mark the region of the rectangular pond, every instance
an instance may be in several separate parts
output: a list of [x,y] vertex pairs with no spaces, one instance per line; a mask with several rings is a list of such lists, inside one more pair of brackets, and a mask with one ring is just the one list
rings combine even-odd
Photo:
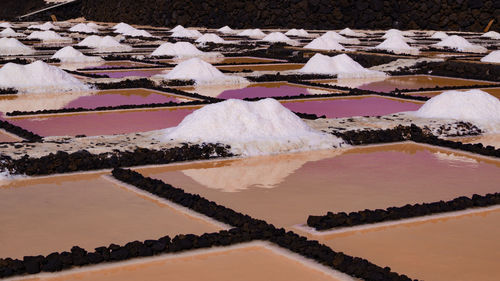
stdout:
[[[444,91],[423,91],[421,92],[412,92],[408,93],[409,95],[424,96],[429,97],[433,97],[442,93]],[[498,88],[477,88],[488,93],[500,99],[500,87]],[[471,89],[465,89],[463,90],[458,90],[461,91],[467,91]]]

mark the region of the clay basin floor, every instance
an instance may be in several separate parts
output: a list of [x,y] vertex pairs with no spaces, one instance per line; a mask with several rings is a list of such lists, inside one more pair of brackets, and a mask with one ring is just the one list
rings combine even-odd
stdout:
[[220,225],[175,209],[169,205],[139,194],[113,182],[101,177],[101,174],[96,173],[21,179],[12,181],[0,187],[0,250],[1,257],[21,258],[26,255],[47,255],[56,251],[69,251],[73,245],[77,245],[89,250],[112,243],[121,244],[136,240],[157,239],[166,235],[173,237],[177,234],[200,234],[220,231]]
[[147,176],[160,179],[188,192],[198,194],[225,206],[281,227],[289,227],[306,223],[308,215],[323,215],[328,211],[345,212],[405,205],[415,203],[450,200],[459,196],[470,196],[475,193],[480,194],[498,192],[498,183],[500,179],[500,160],[482,158],[408,142],[399,144],[361,147],[342,151],[318,151],[305,153],[192,164],[154,167],[134,169]]
[[109,266],[89,268],[84,271],[71,271],[60,274],[45,275],[45,277],[25,277],[24,281],[57,281],[62,280],[99,281],[116,281],[120,280],[135,281],[146,280],[150,281],[171,280],[181,281],[204,280],[230,281],[235,280],[245,281],[266,280],[284,281],[288,280],[321,281],[344,281],[355,280],[346,275],[329,269],[324,270],[322,266],[313,265],[294,256],[287,256],[283,250],[275,246],[271,246],[267,243],[261,242],[252,242],[234,246],[219,248],[213,248],[209,250],[195,251],[173,255],[168,255],[136,261],[120,263]]
[[346,232],[341,234],[321,236],[309,236],[313,239],[316,239],[338,251],[342,251],[355,256],[361,256],[376,264],[388,266],[393,270],[421,280],[436,281],[469,280],[496,281],[500,275],[500,268],[498,264],[500,257],[500,244],[498,240],[500,233],[500,208],[497,209],[454,217],[443,218],[356,231]]

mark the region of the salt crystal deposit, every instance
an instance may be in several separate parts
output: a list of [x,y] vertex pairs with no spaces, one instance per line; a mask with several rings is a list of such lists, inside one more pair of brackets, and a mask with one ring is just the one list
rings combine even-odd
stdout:
[[164,43],[154,50],[151,56],[171,56],[179,58],[194,57],[198,57],[202,56],[207,57],[222,57],[222,54],[215,52],[205,52],[201,51],[192,44],[188,42],[180,42],[172,43],[168,42]]
[[236,32],[236,31],[232,29],[228,26],[227,25],[223,27],[218,29],[217,32],[223,33],[226,34],[235,34]]
[[226,75],[210,64],[198,58],[191,58],[191,59],[184,61],[180,63],[175,67],[167,73],[159,76],[159,78],[173,80],[173,79],[184,80],[194,80],[197,85],[220,84],[238,84],[249,83],[246,79],[242,77]]
[[175,31],[169,36],[173,37],[182,38],[196,38],[194,39],[201,37],[202,35],[199,31],[195,30],[188,29],[185,29],[181,30]]
[[303,47],[308,49],[327,50],[344,50],[345,48],[339,43],[333,39],[329,38],[322,37],[318,37]]
[[46,23],[39,25],[32,25],[28,26],[28,29],[37,29],[46,31],[52,29],[58,29],[58,27],[54,25],[50,22],[46,22]]
[[309,37],[310,35],[306,30],[302,29],[297,29],[293,28],[295,29],[291,29],[286,32],[285,35],[290,36],[305,37]]
[[484,53],[488,51],[487,50],[486,48],[479,45],[476,45],[471,43],[464,38],[460,36],[456,35],[452,35],[442,39],[442,41],[432,45],[432,46],[440,48],[447,48],[462,52]]
[[16,39],[12,38],[0,38],[0,55],[27,55],[34,54],[35,50],[25,45]]
[[322,74],[335,75],[339,78],[355,78],[378,77],[383,77],[387,76],[384,72],[371,70],[365,68],[345,54],[341,54],[333,57],[326,56],[318,53],[313,56],[298,72],[305,73]]
[[176,26],[169,31],[174,32],[186,30],[187,29],[182,26],[182,25],[178,25]]
[[400,36],[390,36],[381,43],[373,48],[376,49],[388,51],[397,54],[406,54],[417,55],[420,53],[419,52],[418,48],[412,47],[405,42]]
[[294,40],[291,39],[284,34],[280,32],[272,32],[263,38],[262,41],[268,42],[275,43],[279,42],[284,43],[291,45],[298,45],[298,42]]
[[435,31],[431,37],[432,38],[436,39],[440,39],[447,38],[448,36],[445,32],[439,31],[436,32]]
[[481,37],[483,37],[493,39],[500,39],[500,33],[499,33],[495,31],[491,31],[487,32],[481,35]]
[[247,29],[237,34],[239,36],[245,36],[256,39],[261,39],[265,37],[267,35],[259,29],[258,28],[256,29]]
[[133,28],[132,29],[122,30],[118,33],[120,33],[126,36],[137,37],[155,37],[148,32],[144,30]]
[[0,25],[1,28],[11,28],[13,27],[12,24],[11,24],[8,22],[1,22]]
[[117,24],[112,27],[112,29],[116,30],[123,29],[128,29],[133,28],[132,26],[126,23],[122,22],[121,22]]
[[166,142],[170,141],[218,143],[229,144],[233,153],[246,156],[283,153],[309,150],[328,149],[347,145],[341,139],[312,129],[297,116],[273,99],[265,99],[254,102],[231,99],[219,103],[207,105],[189,115],[176,127],[163,130],[162,140]]
[[196,39],[197,44],[198,43],[208,43],[206,42],[216,43],[220,44],[227,43],[224,39],[217,35],[212,33],[207,33]]
[[98,30],[93,28],[88,25],[83,23],[80,23],[70,28],[69,31],[73,32],[88,33],[98,33]]
[[99,57],[89,56],[84,55],[84,54],[70,46],[67,46],[57,51],[51,58],[54,59],[59,59],[61,62],[66,63],[87,63],[100,62],[104,61],[103,59]]
[[0,70],[0,88],[15,88],[24,93],[58,92],[75,91],[87,91],[92,89],[79,80],[57,67],[45,63],[41,61],[37,61],[27,65],[22,65],[11,63],[5,64]]
[[36,31],[32,32],[28,37],[27,35],[27,39],[37,39],[41,40],[45,42],[71,42],[72,40],[71,38],[63,37],[61,36],[57,33],[51,30],[47,30],[49,31]]
[[121,44],[114,38],[110,36],[101,37],[96,35],[93,35],[86,38],[77,44],[79,46],[84,46],[94,48],[98,51],[103,52],[122,52],[131,51],[132,47],[128,45]]
[[495,50],[497,51],[493,51],[489,54],[482,58],[481,59],[480,61],[482,62],[495,63],[500,63],[500,50]]
[[360,42],[358,39],[352,38],[347,38],[341,35],[334,31],[329,31],[320,36],[320,37],[328,40],[334,40],[340,43],[345,44],[360,44]]
[[3,37],[21,37],[26,36],[22,33],[17,33],[11,28],[7,28],[0,32],[0,36]]
[[97,30],[101,29],[102,27],[92,22],[88,23],[87,22],[87,26],[89,26],[89,27],[94,29]]
[[365,37],[366,35],[366,34],[361,32],[357,32],[349,28],[344,28],[343,30],[339,31],[339,34],[348,36],[357,37]]

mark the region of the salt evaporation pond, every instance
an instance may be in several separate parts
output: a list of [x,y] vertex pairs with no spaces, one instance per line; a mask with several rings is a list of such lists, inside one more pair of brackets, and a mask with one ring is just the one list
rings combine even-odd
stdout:
[[114,78],[137,77],[149,77],[160,74],[165,71],[171,69],[169,68],[153,68],[149,69],[140,69],[118,70],[106,70],[84,71],[80,71],[83,73],[101,75],[106,75],[110,77],[110,78]]
[[319,116],[324,115],[328,118],[337,118],[359,116],[378,116],[391,114],[406,111],[414,111],[419,109],[423,103],[419,102],[399,99],[371,96],[364,97],[355,97],[329,98],[309,100],[287,101],[282,102],[283,106],[293,111],[304,113],[315,114]]
[[[422,96],[433,97],[442,93],[444,91],[424,91],[420,92],[412,92],[411,95],[417,95]],[[500,87],[498,88],[477,88],[488,93],[500,99]],[[462,91],[466,91],[468,90],[464,90]]]
[[465,215],[396,225],[358,231],[354,231],[320,237],[311,237],[339,251],[345,252],[355,256],[361,256],[376,264],[387,266],[397,272],[403,272],[409,276],[420,280],[439,281],[466,280],[497,281],[500,274],[500,268],[498,264],[500,257],[500,244],[498,240],[500,233],[500,208],[495,210]]
[[[280,62],[280,60],[276,59],[267,58],[253,57],[217,57],[213,58],[209,57],[199,57],[203,60],[212,64],[218,64],[216,63],[225,64],[232,64],[265,63],[269,63]],[[190,58],[186,58],[184,59],[163,59],[153,60],[155,61],[163,63],[175,63],[180,61],[189,59]]]
[[87,65],[82,69],[89,68],[94,68],[103,69],[121,67],[126,67],[130,68],[139,67],[143,67],[152,66],[152,64],[145,63],[141,62],[127,61],[107,61],[99,63],[98,64],[97,62],[95,66],[91,65]]
[[177,126],[182,120],[186,116],[199,107],[180,107],[176,108],[141,110],[131,110],[66,114],[51,115],[9,118],[8,121],[16,125],[33,132],[42,136],[74,136],[82,134],[89,136],[120,134],[149,131],[154,130]]
[[19,142],[24,140],[14,135],[9,133],[2,130],[0,130],[0,143],[3,142]]
[[291,63],[282,64],[284,63],[280,64],[267,64],[247,65],[225,66],[215,66],[220,70],[235,71],[239,72],[244,70],[259,71],[278,71],[297,70],[303,67],[304,65],[305,64]]
[[78,174],[14,180],[0,185],[0,222],[2,226],[0,233],[0,251],[3,257],[21,258],[26,255],[47,255],[55,251],[69,251],[75,244],[90,251],[99,246],[106,246],[112,243],[123,244],[136,240],[157,239],[166,235],[186,234],[190,233],[201,234],[220,230],[220,226],[176,209],[163,203],[131,191],[124,187],[101,177],[102,173]]
[[329,211],[338,212],[349,212],[367,209],[384,208],[415,203],[450,200],[459,196],[467,196],[497,192],[500,179],[500,161],[472,156],[455,151],[451,152],[444,149],[409,143],[354,148],[346,150],[319,151],[295,154],[180,165],[169,165],[152,168],[135,168],[147,176],[159,179],[189,192],[197,194],[240,212],[265,220],[280,227],[289,227],[306,223],[308,215],[322,215]]
[[[285,256],[277,246],[260,245],[256,243],[246,243],[239,246],[233,247],[215,248],[205,251],[176,255],[165,255],[152,259],[123,264],[115,264],[104,267],[90,268],[84,271],[76,272],[65,272],[60,275],[55,274],[48,277],[27,277],[22,280],[29,281],[42,280],[51,281],[68,280],[93,281],[137,281],[146,280],[151,281],[172,280],[180,281],[205,280],[230,281],[236,280],[243,281],[265,280],[284,281],[292,280],[307,281],[348,281],[353,279],[345,275],[332,270],[325,272],[297,258]],[[336,278],[337,273],[345,278]]]
[[425,75],[406,75],[402,76],[391,76],[384,79],[379,79],[378,81],[362,83],[356,79],[328,80],[317,80],[313,82],[322,83],[332,85],[336,85],[380,92],[390,92],[399,89],[408,89],[431,88],[437,87],[458,86],[487,85],[496,84],[493,82],[483,81],[448,77]]

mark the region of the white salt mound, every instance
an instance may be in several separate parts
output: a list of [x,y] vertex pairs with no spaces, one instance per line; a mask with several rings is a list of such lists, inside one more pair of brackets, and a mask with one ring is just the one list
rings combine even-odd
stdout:
[[11,28],[7,28],[0,32],[0,36],[3,37],[21,37],[25,35],[21,33],[17,33]]
[[36,31],[32,32],[28,37],[27,35],[27,39],[37,39],[41,40],[45,42],[64,42],[73,41],[71,40],[73,39],[60,36],[59,34],[51,30],[47,30],[49,31]]
[[334,31],[329,31],[320,36],[320,37],[328,40],[334,40],[340,43],[345,44],[360,44],[360,43],[359,39],[351,38],[347,38],[341,35]]
[[482,62],[495,63],[500,63],[500,50],[495,50],[497,51],[493,51],[489,54],[482,58],[481,59],[480,61]]
[[46,23],[39,25],[31,25],[27,28],[30,29],[37,29],[46,31],[52,29],[57,29],[57,27],[50,22],[46,22]]
[[11,63],[5,64],[0,70],[0,87],[5,88],[15,88],[24,93],[60,92],[73,91],[87,91],[92,89],[79,80],[57,67],[45,63],[41,61],[37,61],[27,65],[22,65]]
[[82,23],[80,23],[70,28],[69,31],[73,32],[88,33],[98,33],[98,30],[95,29],[91,27],[86,24]]
[[240,84],[249,83],[246,79],[242,77],[226,75],[210,64],[198,58],[192,58],[180,63],[166,74],[160,76],[160,78],[172,80],[174,79],[185,80],[194,80],[196,85],[223,84]]
[[436,39],[441,39],[446,38],[449,36],[446,33],[441,31],[438,31],[436,32],[430,37]]
[[120,32],[118,32],[126,36],[137,37],[153,37],[153,35],[148,32],[144,30],[138,29],[133,28],[133,29],[124,30]]
[[284,34],[280,32],[272,32],[264,37],[262,40],[262,41],[275,43],[275,42],[279,42],[295,45],[299,43],[291,39]]
[[479,45],[476,45],[471,43],[464,38],[460,36],[456,35],[452,35],[442,39],[442,41],[432,45],[432,46],[440,48],[444,48],[442,47],[453,49],[460,52],[486,53],[487,49],[486,48]]
[[84,54],[70,46],[67,46],[57,51],[51,58],[54,59],[59,59],[61,62],[66,63],[82,63],[99,62],[103,61],[103,59],[99,57],[89,56],[84,55]]
[[126,23],[122,22],[119,23],[112,27],[112,29],[116,30],[119,29],[128,29],[133,28],[132,26]]
[[185,30],[185,29],[182,25],[178,25],[176,26],[169,31],[174,32]]
[[87,26],[89,26],[89,27],[94,29],[97,30],[101,29],[102,27],[92,22],[88,23],[87,22]]
[[251,38],[260,39],[264,38],[267,35],[259,29],[258,28],[256,29],[247,29],[237,34],[239,36],[246,36]]
[[231,29],[230,27],[226,25],[226,26],[223,27],[218,29],[217,32],[223,33],[226,34],[232,34],[236,33],[235,30]]
[[476,89],[466,91],[446,91],[441,94],[434,97],[429,100],[418,110],[412,113],[413,115],[424,118],[431,118],[454,119],[462,121],[468,121],[475,122],[479,124],[485,124],[492,125],[493,123],[500,124],[500,100],[497,98],[483,91]]
[[330,38],[320,37],[318,37],[303,47],[307,49],[328,50],[343,50],[345,49],[341,44],[334,40]]
[[349,28],[344,28],[343,30],[339,31],[339,34],[348,36],[359,37],[365,37],[366,35],[365,33],[357,32]]
[[290,36],[305,37],[309,37],[310,35],[306,30],[302,29],[297,29],[293,28],[295,29],[291,29],[285,33],[285,35]]
[[97,50],[101,52],[122,52],[131,51],[132,47],[128,45],[121,44],[114,38],[110,36],[101,37],[96,35],[92,35],[87,37],[76,45],[81,46],[86,46],[91,48],[95,48]]
[[226,42],[224,39],[217,35],[212,33],[207,33],[196,39],[196,42],[200,43],[204,43],[209,42],[221,44],[226,43]]
[[195,30],[186,29],[182,30],[174,31],[171,35],[171,37],[184,38],[198,38],[202,36],[202,35],[199,31]]
[[494,39],[500,39],[500,33],[499,33],[495,31],[491,31],[487,32],[481,35],[481,37],[489,38]]
[[335,75],[339,78],[356,78],[379,77],[383,77],[387,76],[384,72],[371,70],[365,68],[345,54],[341,54],[333,57],[326,56],[318,53],[313,56],[298,72],[307,73],[322,74]]
[[0,38],[0,55],[27,55],[34,54],[35,50],[25,45],[16,39],[12,38]]
[[2,22],[1,24],[0,22],[0,27],[3,28],[11,28],[13,27],[12,24],[11,24],[8,22]]
[[346,146],[344,141],[336,137],[312,129],[297,116],[281,105],[278,101],[270,98],[254,102],[231,99],[219,103],[207,105],[185,117],[183,121],[176,127],[163,130],[162,140],[166,142],[172,141],[218,143],[229,144],[233,153],[245,156],[260,155],[323,149],[330,149],[335,147]]
[[393,35],[384,40],[383,42],[372,48],[377,49],[384,50],[397,54],[410,54],[415,55],[419,54],[419,52],[418,48],[412,47],[406,43],[402,37],[396,35],[396,36]]
[[154,50],[151,56],[173,56],[178,58],[197,57],[222,57],[222,54],[215,52],[206,52],[200,51],[197,47],[192,44],[188,42],[180,42],[172,43],[168,42],[164,43]]

